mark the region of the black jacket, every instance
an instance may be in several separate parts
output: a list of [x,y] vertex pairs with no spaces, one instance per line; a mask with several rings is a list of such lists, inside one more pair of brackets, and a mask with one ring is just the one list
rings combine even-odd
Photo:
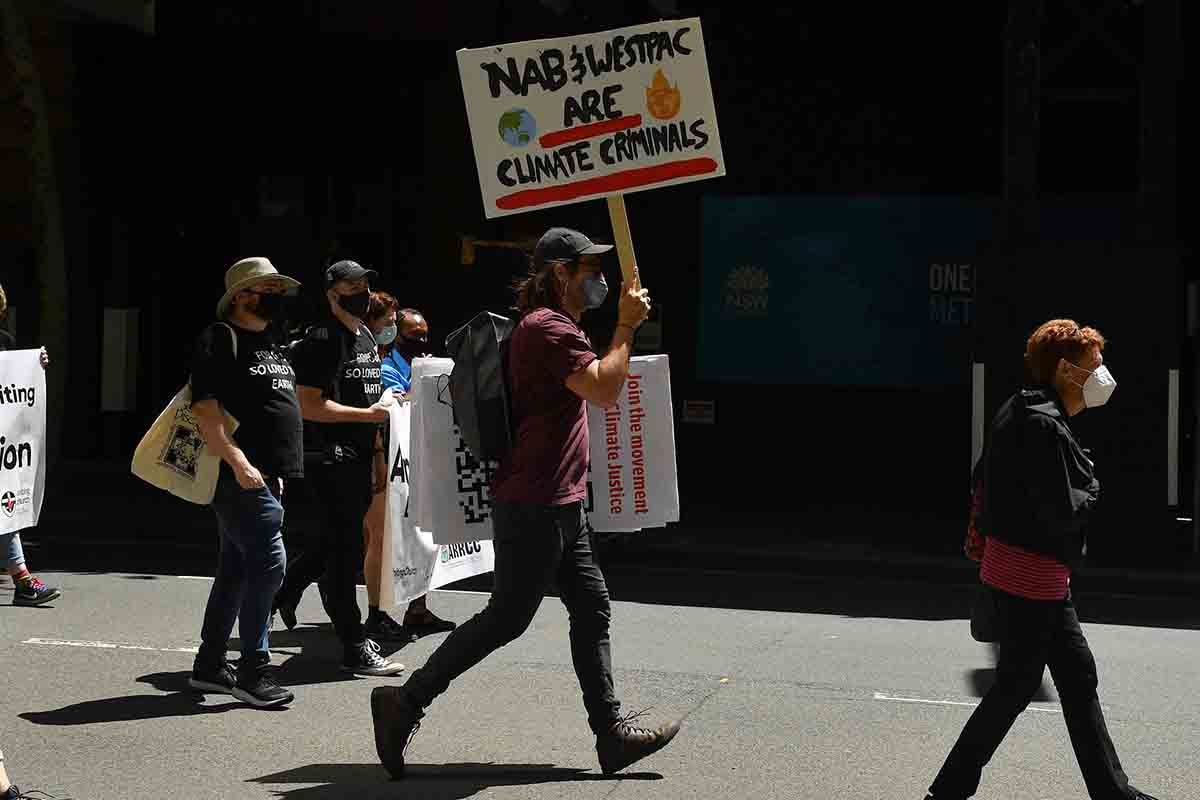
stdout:
[[984,458],[984,528],[988,536],[1073,566],[1079,562],[1086,551],[1085,526],[1099,498],[1099,484],[1094,473],[1094,466],[1072,433],[1067,413],[1054,389],[1040,387],[1018,391],[1000,407],[989,429]]

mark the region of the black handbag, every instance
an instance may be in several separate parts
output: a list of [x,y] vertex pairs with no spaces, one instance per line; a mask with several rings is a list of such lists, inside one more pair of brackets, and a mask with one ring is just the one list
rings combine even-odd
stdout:
[[1000,641],[1002,634],[1002,625],[996,590],[980,582],[976,587],[971,609],[970,628],[973,639],[982,643],[992,643]]

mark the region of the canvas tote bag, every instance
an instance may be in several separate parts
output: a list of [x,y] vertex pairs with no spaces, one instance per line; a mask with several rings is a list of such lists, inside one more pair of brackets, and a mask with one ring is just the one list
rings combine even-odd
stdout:
[[[134,475],[161,489],[190,502],[207,506],[213,501],[221,461],[207,446],[191,407],[192,392],[190,378],[160,414],[139,442],[132,459],[132,471]],[[225,426],[230,436],[237,430],[238,422],[225,411]],[[237,359],[237,335],[229,325],[220,323],[230,331],[234,358]]]

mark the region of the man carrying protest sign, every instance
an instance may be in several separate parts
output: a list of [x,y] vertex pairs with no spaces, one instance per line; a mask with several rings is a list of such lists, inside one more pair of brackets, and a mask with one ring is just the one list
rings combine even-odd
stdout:
[[638,281],[622,289],[616,330],[607,355],[598,359],[579,324],[583,311],[601,306],[608,290],[598,257],[613,247],[593,244],[586,236],[568,228],[550,228],[534,250],[531,274],[517,286],[517,307],[522,316],[511,336],[507,371],[515,432],[513,448],[502,461],[493,485],[495,564],[494,591],[485,609],[453,632],[403,686],[379,687],[372,692],[371,703],[377,753],[395,779],[404,774],[404,752],[423,715],[423,709],[448,688],[450,682],[495,650],[519,637],[531,622],[548,588],[555,583],[570,617],[571,652],[603,773],[611,774],[666,746],[680,729],[676,721],[651,730],[630,725],[640,714],[620,715],[613,684],[609,636],[610,606],[606,582],[594,558],[584,513],[589,453],[586,401],[606,407],[615,403],[628,374],[632,337],[649,312],[649,297]]

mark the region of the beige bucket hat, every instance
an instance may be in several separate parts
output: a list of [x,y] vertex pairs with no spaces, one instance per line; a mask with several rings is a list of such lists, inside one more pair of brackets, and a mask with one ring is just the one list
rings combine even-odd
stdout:
[[224,319],[228,313],[230,303],[234,294],[264,280],[273,279],[281,280],[286,286],[289,294],[295,292],[301,285],[299,281],[279,273],[266,257],[253,257],[240,260],[228,269],[225,276],[226,291],[216,306],[217,319]]

